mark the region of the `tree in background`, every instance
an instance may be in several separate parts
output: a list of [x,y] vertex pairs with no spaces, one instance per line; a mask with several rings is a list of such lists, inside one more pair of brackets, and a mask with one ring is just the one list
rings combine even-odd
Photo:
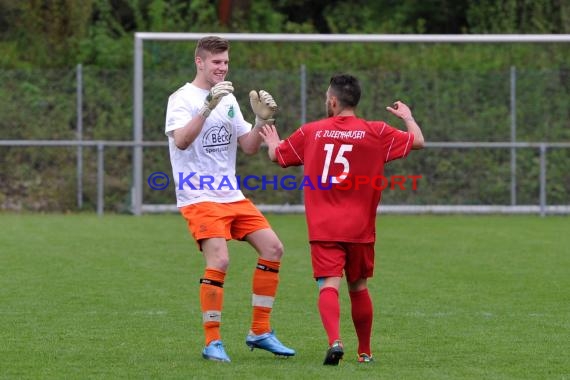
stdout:
[[510,33],[565,34],[570,32],[570,2],[562,0],[536,0],[532,1],[516,0],[506,0],[496,1],[488,0],[476,1],[472,0],[466,14],[469,21],[471,33]]
[[420,2],[409,0],[379,0],[375,1],[361,0],[344,1],[340,0],[255,0],[106,0],[36,0],[24,1],[0,0],[0,46],[3,52],[0,63],[4,67],[69,67],[79,62],[105,67],[126,67],[131,65],[133,31],[174,32],[314,33],[424,33],[431,34],[486,33],[570,33],[570,2],[561,0],[425,0]]
[[13,49],[12,62],[2,62],[16,66],[25,66],[30,65],[44,67],[64,66],[75,60],[78,47],[86,36],[93,16],[93,5],[91,0],[86,0],[79,2],[72,0],[55,0],[51,1],[35,0],[16,2],[8,0],[0,0],[0,8],[1,20],[4,27],[0,28],[1,40],[10,41],[10,45]]

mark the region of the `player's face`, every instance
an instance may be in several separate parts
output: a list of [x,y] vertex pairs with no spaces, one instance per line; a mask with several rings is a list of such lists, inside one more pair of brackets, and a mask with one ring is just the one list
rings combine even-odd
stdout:
[[205,58],[197,57],[197,66],[199,74],[212,86],[220,82],[224,81],[229,69],[229,55],[228,51],[214,54],[207,52],[206,51]]

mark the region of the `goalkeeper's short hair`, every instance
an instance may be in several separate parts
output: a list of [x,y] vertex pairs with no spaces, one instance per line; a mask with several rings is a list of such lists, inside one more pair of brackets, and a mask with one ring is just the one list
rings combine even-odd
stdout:
[[199,56],[204,58],[204,53],[207,52],[214,54],[217,54],[222,52],[229,51],[230,46],[228,40],[226,39],[215,36],[208,36],[204,37],[198,41],[195,51],[195,57]]

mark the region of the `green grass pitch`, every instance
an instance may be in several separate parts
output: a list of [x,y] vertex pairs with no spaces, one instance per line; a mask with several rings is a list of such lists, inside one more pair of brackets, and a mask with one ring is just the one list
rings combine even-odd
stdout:
[[226,283],[222,336],[232,363],[218,363],[202,360],[203,335],[198,300],[198,280],[203,272],[203,262],[180,215],[150,215],[139,217],[123,215],[25,215],[1,214],[0,221],[0,379],[180,379],[236,378],[305,379],[329,378],[352,379],[570,379],[570,217],[505,216],[404,216],[382,215],[378,218],[376,272],[370,284],[376,314],[373,330],[373,349],[377,361],[371,365],[356,364],[356,338],[351,322],[345,283],[341,290],[341,331],[345,344],[345,360],[337,367],[322,366],[327,344],[316,307],[317,287],[312,279],[304,215],[267,215],[286,248],[272,322],[280,340],[297,350],[297,356],[286,360],[258,350],[250,352],[244,342],[251,318],[251,278],[256,256],[247,243],[231,242],[231,261]]

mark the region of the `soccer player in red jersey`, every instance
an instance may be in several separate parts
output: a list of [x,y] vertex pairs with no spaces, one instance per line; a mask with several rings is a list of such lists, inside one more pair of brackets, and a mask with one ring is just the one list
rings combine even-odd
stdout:
[[372,358],[370,342],[373,318],[373,307],[366,280],[373,275],[376,211],[381,199],[382,186],[374,181],[384,177],[384,165],[390,161],[406,157],[412,149],[421,149],[424,145],[423,134],[407,105],[399,101],[386,109],[404,122],[407,132],[397,129],[382,121],[368,121],[357,117],[355,113],[361,94],[360,82],[354,76],[344,74],[331,77],[326,94],[326,106],[328,118],[304,124],[288,138],[281,142],[274,125],[265,125],[261,134],[269,149],[269,158],[284,167],[304,165],[304,181],[314,186],[305,186],[305,204],[313,270],[313,274],[319,285],[318,309],[328,338],[329,347],[324,360],[324,365],[337,365],[345,353],[340,334],[340,310],[338,288],[345,272],[351,304],[352,318],[358,339],[358,362],[370,362]]

